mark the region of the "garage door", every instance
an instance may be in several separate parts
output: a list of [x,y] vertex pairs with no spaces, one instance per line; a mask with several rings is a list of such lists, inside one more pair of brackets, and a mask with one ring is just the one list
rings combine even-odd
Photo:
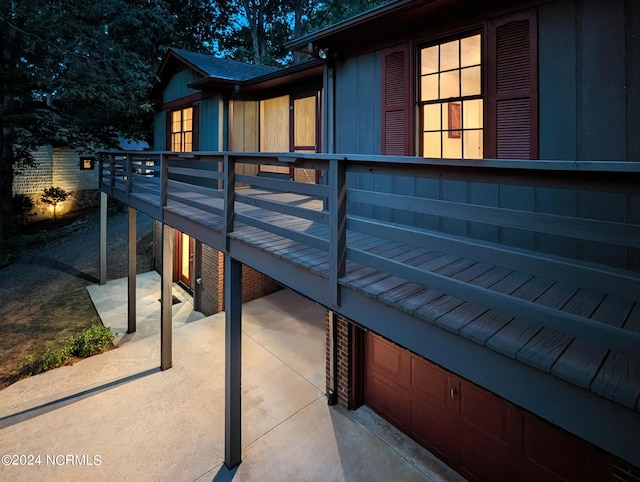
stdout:
[[368,331],[365,338],[364,363],[364,402],[404,432],[416,440],[470,480],[529,480],[533,481],[592,480],[609,480],[611,472],[607,456],[586,442],[538,418],[481,388]]

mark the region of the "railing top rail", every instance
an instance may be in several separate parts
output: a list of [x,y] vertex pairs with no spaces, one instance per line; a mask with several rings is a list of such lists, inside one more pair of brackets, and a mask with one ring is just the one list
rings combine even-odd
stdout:
[[159,156],[163,154],[168,155],[189,158],[200,158],[228,156],[237,160],[242,158],[265,159],[274,159],[283,162],[293,162],[297,159],[327,161],[336,160],[351,163],[366,163],[423,166],[453,168],[457,167],[464,168],[505,169],[523,171],[560,171],[583,172],[634,173],[640,173],[640,161],[575,160],[527,160],[505,159],[487,159],[471,160],[428,158],[409,156],[397,156],[353,154],[300,153],[294,152],[250,152],[228,151],[196,151],[188,153],[167,151],[120,151],[112,150],[98,152],[105,155]]

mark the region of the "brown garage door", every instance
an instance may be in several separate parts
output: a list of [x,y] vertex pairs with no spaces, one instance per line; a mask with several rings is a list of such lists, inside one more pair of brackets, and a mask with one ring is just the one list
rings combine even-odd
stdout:
[[533,481],[592,480],[611,480],[611,472],[608,456],[586,442],[558,428],[481,388],[368,331],[365,338],[364,363],[364,398],[366,404],[471,480],[529,480]]

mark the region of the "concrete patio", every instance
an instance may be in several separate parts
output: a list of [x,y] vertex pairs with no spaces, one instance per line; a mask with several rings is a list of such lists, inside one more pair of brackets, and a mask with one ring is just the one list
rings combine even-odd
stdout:
[[[26,455],[22,458],[2,458],[0,480],[156,480],[189,481],[229,480],[240,481],[296,480],[461,480],[457,474],[364,407],[353,413],[327,406],[324,390],[325,352],[324,309],[288,290],[243,305],[243,400],[243,463],[231,473],[222,465],[224,454],[224,313],[205,318],[189,309],[190,300],[187,296],[173,308],[183,317],[174,319],[173,368],[160,372],[159,305],[152,275],[137,279],[147,287],[138,292],[138,334],[120,337],[118,349],[21,381],[0,391],[0,455]],[[112,301],[126,299],[126,282],[118,281],[88,288],[106,324],[127,323]],[[111,314],[104,308],[111,301]]]

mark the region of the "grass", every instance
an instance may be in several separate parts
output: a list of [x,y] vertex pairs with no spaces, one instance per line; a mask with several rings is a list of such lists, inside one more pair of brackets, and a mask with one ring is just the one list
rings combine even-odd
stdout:
[[93,324],[80,333],[66,338],[57,346],[52,348],[48,348],[44,351],[35,355],[29,355],[17,370],[12,374],[12,378],[16,381],[55,368],[65,365],[75,359],[88,357],[106,351],[110,348],[115,335],[109,328],[103,326],[99,321],[95,320]]
[[51,350],[55,350],[64,344],[67,339],[85,331],[97,323],[98,316],[85,287],[80,287],[61,296],[58,296],[39,305],[34,306],[31,312],[18,317],[10,313],[0,313],[5,319],[0,319],[3,335],[0,339],[0,389],[25,376],[18,377],[21,368],[30,357],[36,358]]

